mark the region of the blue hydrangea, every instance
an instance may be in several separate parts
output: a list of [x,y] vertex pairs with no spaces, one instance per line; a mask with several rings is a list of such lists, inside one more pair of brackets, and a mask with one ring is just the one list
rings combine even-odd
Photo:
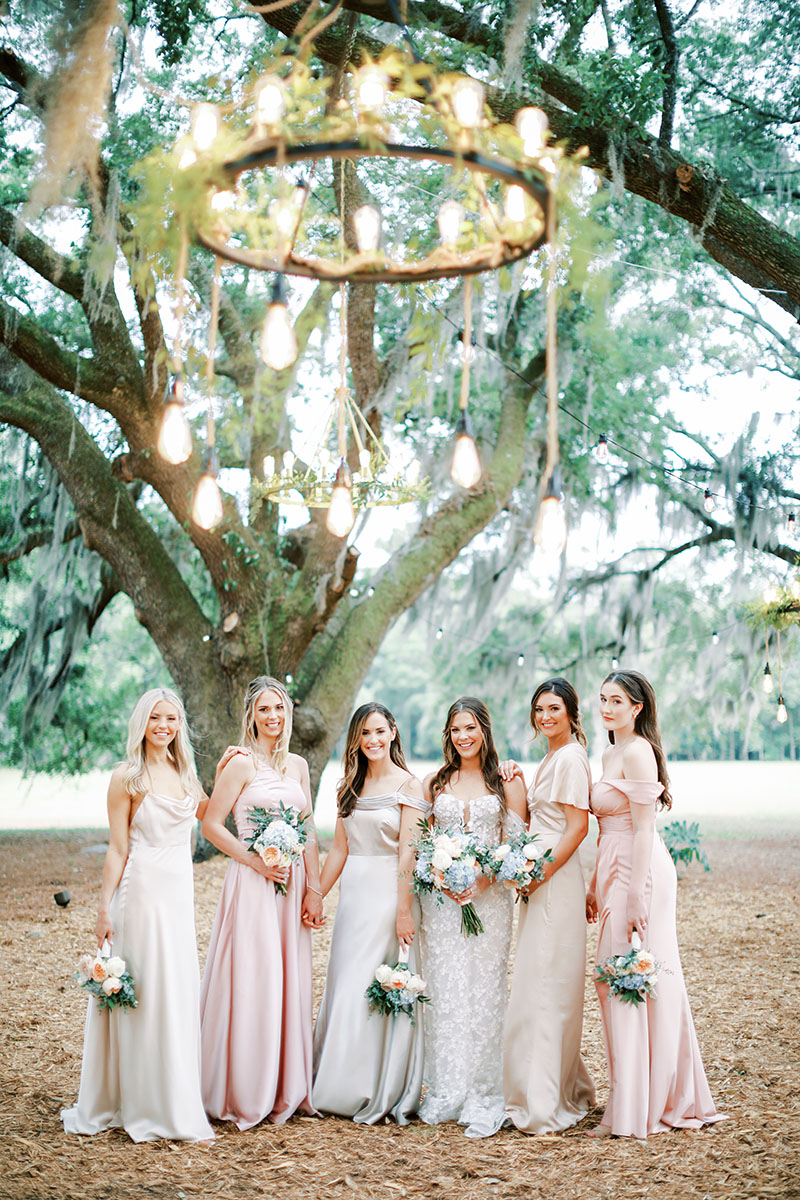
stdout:
[[465,891],[473,885],[476,877],[475,866],[462,860],[455,860],[449,868],[444,873],[444,879],[446,887],[455,894],[459,894]]

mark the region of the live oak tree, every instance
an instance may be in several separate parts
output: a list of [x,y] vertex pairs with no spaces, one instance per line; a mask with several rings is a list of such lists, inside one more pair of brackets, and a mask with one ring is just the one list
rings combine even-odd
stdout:
[[[253,487],[227,501],[224,525],[208,534],[189,522],[190,495],[200,473],[200,453],[178,468],[164,463],[154,450],[168,378],[169,319],[158,252],[136,240],[137,160],[183,128],[170,92],[217,98],[216,65],[243,75],[298,25],[305,3],[249,17],[242,6],[152,3],[130,9],[130,47],[113,34],[116,4],[102,1],[42,11],[12,2],[0,64],[6,99],[0,240],[6,249],[0,310],[0,420],[6,422],[3,561],[13,588],[34,580],[28,627],[6,628],[2,664],[15,687],[32,684],[31,700],[53,702],[69,679],[76,651],[117,595],[126,593],[180,690],[204,745],[216,750],[234,735],[243,688],[258,672],[292,676],[297,705],[294,742],[318,778],[384,635],[484,530],[501,537],[505,570],[525,556],[543,453],[543,305],[541,288],[521,273],[485,286],[482,339],[493,357],[475,386],[485,481],[467,494],[448,485],[445,460],[459,318],[451,287],[422,293],[363,285],[349,288],[348,354],[353,395],[371,425],[424,456],[436,487],[385,565],[364,580],[356,547],[328,534],[319,511],[290,531]],[[799,372],[795,342],[768,310],[800,316],[800,249],[794,216],[800,91],[785,66],[796,51],[800,21],[794,5],[743,3],[729,21],[714,4],[564,2],[449,6],[425,0],[402,9],[422,56],[489,81],[489,106],[503,120],[527,102],[546,109],[554,135],[598,172],[605,204],[596,218],[644,268],[659,260],[683,275],[705,332],[727,307],[731,329],[746,325],[785,375]],[[646,313],[627,323],[627,382],[595,301],[572,279],[561,323],[563,403],[593,428],[627,428],[631,443],[646,448],[646,463],[619,452],[617,496],[632,482],[654,482],[683,517],[687,537],[635,570],[651,575],[682,552],[722,543],[750,546],[791,564],[796,553],[759,516],[765,502],[792,498],[784,468],[744,451],[732,467],[707,444],[680,465],[684,475],[726,491],[734,505],[734,520],[720,521],[657,465],[676,465],[653,386],[659,366],[677,369],[694,330],[660,331]],[[324,335],[334,297],[324,284],[308,291],[296,325],[303,356],[296,370],[273,375],[261,366],[256,348],[265,284],[238,270],[225,271],[220,312],[223,464],[258,480],[264,455],[280,456],[291,445],[290,413],[311,377],[303,364],[324,362]],[[401,38],[394,5],[347,2],[312,44],[313,63],[331,74]],[[572,503],[603,509],[615,501],[590,467],[586,432],[565,418],[562,435]],[[207,320],[208,262],[198,253],[190,265],[192,345],[200,345]],[[160,50],[132,67],[131,54],[147,23],[160,34]],[[26,557],[46,554],[51,583],[22,570]],[[611,271],[606,303],[624,305],[629,286]],[[108,61],[108,116],[104,125],[90,105],[106,95],[103,61]],[[669,305],[639,283],[653,316]],[[573,592],[603,583],[596,572],[571,584]],[[199,354],[189,353],[188,374],[203,374]],[[47,139],[49,168],[42,173],[41,139]]]

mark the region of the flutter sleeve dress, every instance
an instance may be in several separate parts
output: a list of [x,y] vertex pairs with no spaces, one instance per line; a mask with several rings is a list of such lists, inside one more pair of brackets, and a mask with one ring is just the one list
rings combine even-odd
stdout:
[[[395,965],[399,952],[396,930],[399,838],[403,806],[409,806],[425,817],[429,809],[427,802],[401,792],[359,799],[353,812],[343,822],[349,850],[342,874],[325,987],[315,1029],[313,1103],[318,1110],[351,1118],[358,1123],[373,1124],[389,1116],[402,1126],[418,1111],[422,1083],[424,1020],[422,1006],[416,1004],[415,1025],[404,1013],[389,1018],[370,1010],[365,994],[380,964]],[[409,967],[414,973],[421,972],[416,938],[409,952]],[[420,924],[416,899],[411,909],[416,928]]]
[[[504,1053],[504,1089],[507,1114],[520,1131],[539,1134],[563,1130],[580,1121],[594,1104],[594,1088],[580,1053],[586,968],[585,890],[578,850],[520,908],[517,944],[507,1018]],[[577,742],[570,742],[543,760],[528,795],[529,830],[537,835],[540,852],[556,847],[566,828],[564,805],[588,812],[591,776],[586,750]]]
[[[266,1119],[279,1125],[298,1111],[311,1115],[312,1027],[312,963],[310,930],[300,922],[306,883],[303,856],[293,861],[285,897],[272,883],[247,865],[231,860],[225,877],[211,935],[201,994],[203,1100],[209,1116],[232,1121],[243,1131]],[[302,811],[307,803],[299,782],[262,765],[232,806],[239,838],[243,842],[252,831],[249,811],[254,807],[276,810],[281,802]]]
[[[610,996],[606,985],[597,982],[611,1091],[602,1121],[615,1135],[641,1137],[675,1127],[696,1128],[724,1118],[714,1106],[704,1071],[679,958],[676,927],[676,870],[662,839],[655,832],[645,890],[648,919],[643,945],[663,967],[655,986],[655,995],[637,1006]],[[596,886],[599,921],[597,961],[627,952],[627,903],[633,859],[634,832],[631,814],[632,805],[655,806],[663,788],[661,783],[624,779],[602,779],[592,788],[591,807],[599,822]]]

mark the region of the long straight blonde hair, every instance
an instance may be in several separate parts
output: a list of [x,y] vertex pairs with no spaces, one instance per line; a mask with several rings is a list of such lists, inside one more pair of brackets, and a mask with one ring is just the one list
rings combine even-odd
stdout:
[[273,754],[272,766],[281,775],[285,775],[288,763],[289,745],[291,737],[293,705],[284,685],[274,678],[267,676],[258,676],[249,684],[245,695],[243,717],[240,735],[240,743],[252,751],[255,758],[258,753],[257,739],[258,735],[254,717],[254,713],[257,699],[265,690],[275,691],[283,700],[285,712],[283,731],[276,744]]
[[167,756],[178,772],[181,783],[187,794],[200,797],[203,791],[197,775],[193,750],[190,741],[184,706],[176,692],[165,687],[147,690],[138,700],[130,717],[126,749],[125,770],[121,779],[126,791],[131,798],[147,791],[150,782],[147,768],[145,735],[150,715],[157,704],[162,701],[175,707],[179,715],[180,721],[176,734],[167,749]]

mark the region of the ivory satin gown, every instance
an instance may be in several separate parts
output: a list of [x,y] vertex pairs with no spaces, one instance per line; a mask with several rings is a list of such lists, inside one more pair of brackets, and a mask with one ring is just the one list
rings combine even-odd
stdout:
[[[577,849],[553,876],[532,894],[527,905],[520,903],[517,943],[506,1027],[504,1057],[504,1088],[507,1114],[519,1130],[533,1134],[560,1131],[580,1121],[594,1104],[594,1088],[580,1053],[586,968],[585,888]],[[554,848],[567,826],[562,805],[588,811],[591,776],[586,750],[574,740],[547,757],[540,765],[528,796],[529,830],[537,834],[540,851]]]
[[[340,893],[332,939],[325,987],[315,1029],[313,1102],[316,1109],[371,1124],[390,1116],[401,1126],[418,1111],[422,1083],[424,1010],[417,1004],[414,1026],[404,1013],[390,1018],[371,1011],[364,995],[381,963],[396,964],[399,951],[396,930],[399,837],[402,805],[416,809],[421,817],[427,815],[429,804],[401,792],[359,799],[353,812],[343,820],[349,850],[340,881]],[[416,937],[409,953],[410,970],[421,973]],[[411,907],[416,929],[420,929],[417,901]]]
[[194,922],[193,877],[190,842],[198,800],[188,796],[179,800],[148,792],[135,812],[129,830],[129,853],[122,876],[111,902],[111,918],[114,931],[112,953],[124,958],[135,983],[138,1008],[100,1010],[94,997],[89,998],[78,1104],[61,1112],[66,1132],[88,1134],[119,1126],[136,1142],[165,1138],[193,1141],[213,1139],[214,1135],[203,1110],[200,1082],[199,972]]
[[[602,1122],[616,1135],[642,1137],[675,1127],[697,1128],[725,1117],[716,1112],[707,1082],[691,1014],[679,956],[676,928],[676,869],[662,840],[655,832],[646,889],[648,919],[643,944],[663,966],[653,997],[636,1006],[610,996],[606,985],[597,983],[611,1090]],[[602,779],[592,788],[591,807],[599,822],[596,887],[599,918],[597,961],[628,951],[626,910],[633,855],[632,804],[654,806],[664,787],[661,783],[623,779]]]
[[[201,994],[202,1040],[202,1088],[206,1110],[211,1117],[233,1121],[242,1131],[266,1120],[282,1124],[297,1111],[311,1114],[312,1020],[311,931],[300,922],[305,888],[305,867],[302,855],[292,864],[286,896],[279,895],[274,884],[248,866],[231,860],[224,879],[210,941]],[[306,799],[299,783],[268,766],[259,766],[252,781],[241,792],[232,809],[240,841],[251,834],[250,808],[276,809],[280,802],[304,810]]]

